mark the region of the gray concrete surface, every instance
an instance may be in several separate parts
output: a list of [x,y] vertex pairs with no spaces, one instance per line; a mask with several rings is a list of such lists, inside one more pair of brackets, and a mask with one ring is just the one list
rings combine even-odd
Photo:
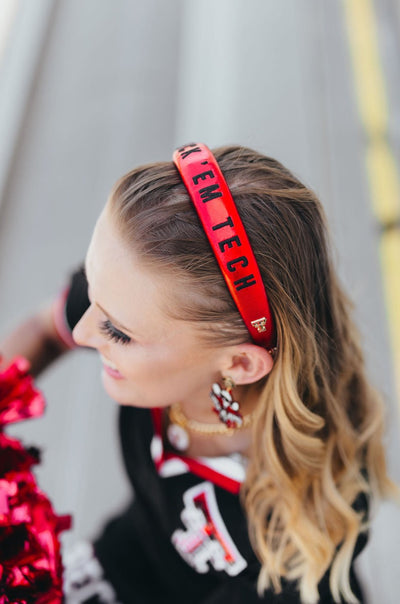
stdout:
[[[149,0],[59,0],[52,3],[33,85],[27,103],[0,209],[0,330],[3,334],[30,311],[60,290],[70,270],[83,258],[94,222],[115,179],[138,163],[169,158],[173,147],[197,138],[212,146],[233,142],[252,146],[279,159],[318,192],[324,203],[331,224],[339,271],[357,307],[357,321],[362,331],[370,375],[386,397],[391,430],[388,436],[388,454],[393,475],[400,481],[398,425],[377,247],[378,233],[370,207],[364,163],[364,141],[356,105],[342,7],[339,2],[310,0]],[[49,402],[45,418],[12,429],[14,433],[44,448],[44,462],[39,471],[39,481],[52,498],[58,512],[74,512],[76,528],[64,538],[67,543],[80,536],[93,536],[109,514],[123,504],[128,495],[116,441],[116,407],[101,390],[99,360],[87,351],[80,351],[52,367],[39,381]],[[361,558],[361,570],[371,603],[397,604],[400,587],[400,512],[389,504],[383,507],[373,526],[371,544]],[[379,2],[378,18],[381,35],[387,42],[384,52],[385,74],[390,81],[391,135],[399,150],[399,95],[399,54],[394,52],[400,36],[397,20],[390,18],[391,1]]]

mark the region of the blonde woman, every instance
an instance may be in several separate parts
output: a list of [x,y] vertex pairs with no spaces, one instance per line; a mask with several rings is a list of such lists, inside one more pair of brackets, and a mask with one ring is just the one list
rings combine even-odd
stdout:
[[143,603],[187,602],[207,604],[273,602],[298,603],[363,602],[362,591],[353,569],[353,561],[366,543],[370,502],[394,492],[386,472],[382,440],[382,408],[378,397],[368,382],[348,301],[338,282],[330,259],[324,215],[318,199],[279,162],[239,145],[211,150],[201,144],[191,144],[176,150],[173,161],[136,168],[117,182],[96,224],[83,269],[74,275],[66,294],[50,311],[39,314],[3,344],[6,355],[24,352],[37,372],[54,357],[73,345],[92,347],[102,356],[104,389],[121,405],[120,428],[125,465],[135,494],[130,508],[109,523],[93,547],[97,581],[104,588],[79,597],[71,579],[68,585],[69,601]]

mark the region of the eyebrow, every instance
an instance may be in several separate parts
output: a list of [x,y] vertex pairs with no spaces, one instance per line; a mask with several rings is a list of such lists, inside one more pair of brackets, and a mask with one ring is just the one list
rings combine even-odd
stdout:
[[[115,327],[133,336],[133,334],[131,330],[124,326],[109,313],[97,302],[95,302],[95,304],[104,314],[113,324]],[[89,286],[86,267],[86,259],[83,267],[83,271]]]

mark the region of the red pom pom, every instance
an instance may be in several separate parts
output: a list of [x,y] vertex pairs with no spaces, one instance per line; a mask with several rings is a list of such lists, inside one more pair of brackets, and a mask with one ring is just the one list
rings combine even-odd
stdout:
[[0,373],[0,427],[6,424],[15,422],[20,420],[39,416],[43,414],[45,406],[45,402],[41,393],[33,387],[33,378],[29,374],[29,364],[27,360],[19,356],[7,369]]
[[17,440],[10,438],[1,431],[4,424],[42,415],[45,404],[42,394],[34,388],[33,381],[28,372],[30,363],[19,357],[11,366],[0,374],[0,584],[0,604],[54,604],[62,602],[62,566],[58,536],[61,531],[71,527],[71,516],[56,516],[48,498],[38,487],[30,468],[39,461],[39,451],[33,448],[27,449]]

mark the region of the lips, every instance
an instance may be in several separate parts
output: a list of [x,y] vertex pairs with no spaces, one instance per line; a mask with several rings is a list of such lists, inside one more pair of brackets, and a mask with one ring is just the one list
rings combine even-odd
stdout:
[[123,375],[118,371],[117,367],[113,364],[107,359],[101,355],[101,359],[103,364],[103,368],[106,373],[111,377],[115,379],[123,379]]

